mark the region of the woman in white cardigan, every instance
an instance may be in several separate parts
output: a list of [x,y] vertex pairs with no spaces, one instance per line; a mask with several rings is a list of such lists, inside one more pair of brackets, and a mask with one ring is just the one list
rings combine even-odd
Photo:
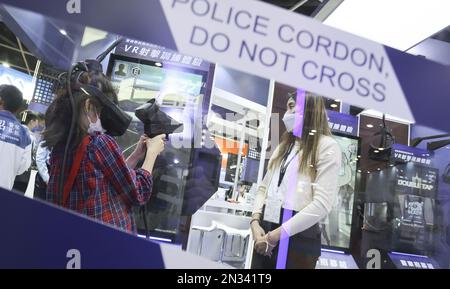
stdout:
[[[306,93],[305,107],[301,137],[294,136],[294,131],[298,135],[299,118],[300,112],[296,112],[296,99],[292,95],[287,102],[287,111],[283,119],[287,131],[283,136],[269,163],[268,170],[257,191],[251,223],[251,228],[255,244],[255,251],[253,255],[252,268],[259,269],[267,269],[276,267],[278,255],[285,254],[278,259],[286,261],[285,268],[314,268],[320,255],[321,237],[319,222],[328,215],[334,203],[338,190],[338,177],[341,161],[341,151],[338,144],[331,135],[323,98]],[[289,241],[288,247],[279,245],[280,240]],[[280,247],[288,249],[278,251]]]

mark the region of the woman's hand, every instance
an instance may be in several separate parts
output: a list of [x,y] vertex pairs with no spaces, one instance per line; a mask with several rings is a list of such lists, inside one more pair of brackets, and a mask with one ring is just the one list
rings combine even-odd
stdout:
[[259,222],[255,221],[251,223],[251,229],[253,237],[254,240],[256,241],[262,238],[266,234],[264,230],[260,225]]
[[266,234],[255,243],[255,249],[259,254],[270,257],[272,256],[273,250],[276,247],[277,243],[278,242],[273,242],[270,237],[270,232]]
[[147,149],[147,153],[143,164],[142,169],[146,170],[151,173],[153,172],[153,168],[157,157],[164,149],[165,145],[165,134],[161,134],[151,139],[147,139],[145,142]]
[[143,135],[135,145],[135,149],[126,160],[126,163],[129,167],[134,169],[141,160],[145,157],[146,151],[146,143],[148,139],[147,135]]
[[166,135],[165,134],[161,134],[151,139],[147,139],[146,142],[147,150],[147,154],[158,155],[163,151],[165,146],[165,142],[164,140]]
[[279,238],[273,236],[274,232],[272,231],[273,232],[268,232],[264,237],[268,244],[268,249],[266,253],[266,256],[271,256],[272,254],[273,249],[276,247],[279,241]]
[[146,153],[147,146],[146,144],[148,139],[149,139],[146,135],[142,135],[144,136],[141,136],[137,144],[135,149],[131,155],[129,156],[135,158],[138,160],[140,160],[144,158]]
[[264,230],[260,225],[259,222],[254,221],[251,225],[251,229],[253,237],[255,244],[254,248],[259,254],[263,254],[266,248],[266,246],[264,242],[264,237],[266,234]]
[[255,250],[258,254],[265,255],[266,250],[267,248],[267,244],[262,237],[259,241],[256,241],[254,246]]

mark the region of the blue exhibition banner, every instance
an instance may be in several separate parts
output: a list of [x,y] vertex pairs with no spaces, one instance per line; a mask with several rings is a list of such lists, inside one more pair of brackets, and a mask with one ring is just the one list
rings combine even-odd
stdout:
[[416,255],[400,253],[394,252],[388,253],[390,258],[395,265],[397,269],[439,269],[439,266],[436,261],[429,257],[425,256]]
[[316,265],[316,269],[359,269],[355,261],[352,256],[352,255],[341,252],[326,249],[322,249],[321,255]]
[[329,126],[332,131],[333,132],[340,133],[348,135],[357,136],[358,132],[358,118],[352,115],[345,114],[334,111],[328,110],[327,111]]
[[0,268],[31,268],[35,269],[44,268],[66,269],[109,268],[165,268],[161,250],[159,244],[135,236],[97,222],[84,216],[71,212],[62,209],[44,202],[30,199],[16,193],[10,192],[0,188]]
[[88,217],[56,206],[43,201],[30,199],[20,194],[0,188],[0,268],[17,269],[184,269],[201,268],[205,269],[220,268],[231,268],[227,265],[217,263],[181,250],[180,246],[170,244],[160,243],[136,236]]
[[400,144],[394,144],[392,148],[391,156],[391,160],[398,162],[410,162],[414,163],[428,166],[432,163],[433,153],[427,150],[408,146]]

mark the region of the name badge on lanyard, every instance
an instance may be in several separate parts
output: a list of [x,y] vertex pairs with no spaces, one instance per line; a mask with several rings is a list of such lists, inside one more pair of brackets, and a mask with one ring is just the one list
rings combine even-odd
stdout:
[[293,144],[291,144],[282,161],[280,168],[278,180],[274,179],[273,178],[269,186],[268,191],[264,213],[264,220],[268,222],[279,224],[280,222],[280,217],[283,200],[283,194],[279,190],[281,184],[283,180],[286,173],[288,167],[291,162],[297,154],[296,152],[288,161],[289,154],[290,155],[293,148]]

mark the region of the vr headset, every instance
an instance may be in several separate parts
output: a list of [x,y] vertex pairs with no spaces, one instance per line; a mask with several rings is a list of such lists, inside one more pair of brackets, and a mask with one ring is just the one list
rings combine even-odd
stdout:
[[375,133],[374,136],[380,136],[380,140],[378,145],[370,144],[369,151],[369,159],[377,161],[385,161],[385,162],[390,160],[392,147],[395,142],[395,138],[388,130],[385,120],[385,116],[383,113],[383,124],[379,132]]
[[[80,83],[80,77],[85,73],[95,72],[95,73],[103,75],[103,70],[101,62],[110,51],[119,44],[122,39],[119,39],[114,43],[103,53],[95,60],[85,60],[84,62],[80,62],[74,65],[70,74],[70,88],[81,91],[86,94],[94,97],[102,106],[102,110],[100,114],[100,119],[103,127],[106,131],[106,133],[112,136],[120,136],[124,134],[128,128],[133,118],[125,112],[112,100],[108,97],[96,86],[89,84]],[[69,73],[64,73],[59,76],[59,80],[61,87],[67,87],[68,85]]]
[[167,137],[178,129],[184,125],[178,122],[166,114],[167,113],[162,112],[157,104],[155,99],[152,99],[135,110],[135,115],[138,119],[144,123],[144,131],[147,136],[151,138],[165,133]]
[[133,118],[127,114],[115,103],[96,87],[89,85],[80,85],[80,90],[84,93],[88,95],[92,96],[103,106],[102,110],[100,114],[100,119],[103,127],[106,131],[106,133],[112,136],[121,136],[125,133],[129,126]]

